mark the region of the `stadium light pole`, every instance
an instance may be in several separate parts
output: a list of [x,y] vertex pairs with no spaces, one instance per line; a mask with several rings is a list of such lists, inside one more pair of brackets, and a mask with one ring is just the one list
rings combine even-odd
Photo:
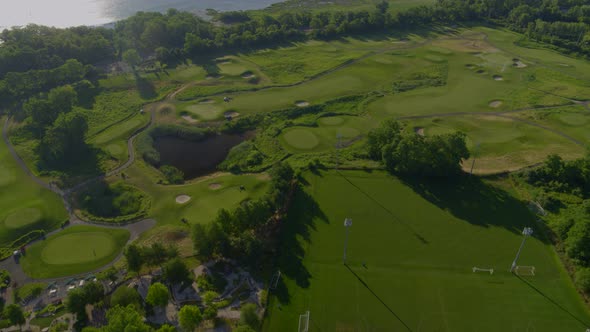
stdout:
[[532,235],[533,231],[534,230],[530,227],[525,227],[522,232],[522,233],[524,236],[520,246],[518,250],[515,258],[511,266],[510,271],[511,273],[515,269],[516,265],[522,250],[526,241],[527,237]]
[[347,247],[349,230],[352,225],[352,219],[350,218],[345,218],[344,223],[344,225],[346,229],[344,247],[343,260],[343,264],[346,264],[346,259]]

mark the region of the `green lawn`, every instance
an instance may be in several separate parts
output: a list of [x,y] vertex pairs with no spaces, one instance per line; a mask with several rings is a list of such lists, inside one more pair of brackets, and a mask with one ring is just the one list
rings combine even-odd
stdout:
[[[369,330],[378,331],[582,331],[590,324],[590,314],[535,220],[524,205],[508,194],[475,178],[457,179],[449,182],[423,181],[406,185],[395,178],[380,172],[342,171],[305,176],[307,184],[304,192],[296,196],[284,230],[279,265],[283,278],[269,303],[269,313],[264,325],[264,331],[296,330],[299,316],[307,310],[311,311],[310,330],[339,331]],[[519,265],[536,266],[536,276],[518,277],[507,271],[522,240],[521,229],[525,226],[534,227],[535,235],[527,241],[519,261]],[[347,251],[347,266],[342,263],[345,232],[343,221],[347,217],[352,218]],[[471,272],[474,266],[494,269],[494,274]]]
[[[59,196],[39,186],[25,174],[13,158],[3,140],[0,140],[0,193],[0,246],[5,246],[19,237],[31,231],[41,229],[48,231],[56,228],[68,218],[66,211]],[[4,124],[5,118],[0,117],[0,123]]]
[[101,267],[112,261],[119,254],[129,238],[129,232],[124,229],[109,229],[92,226],[73,226],[30,246],[21,261],[21,265],[26,274],[34,278],[48,278],[66,276],[91,271]]

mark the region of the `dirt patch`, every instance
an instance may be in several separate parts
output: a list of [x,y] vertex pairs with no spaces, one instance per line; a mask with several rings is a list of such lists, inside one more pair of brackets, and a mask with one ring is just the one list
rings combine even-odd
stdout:
[[180,195],[176,197],[176,203],[179,204],[184,204],[190,201],[191,197],[187,195]]
[[306,107],[310,105],[310,103],[306,101],[296,101],[295,104],[297,107]]
[[487,72],[485,70],[481,69],[479,70],[477,70],[476,73],[479,74],[484,74]]
[[168,115],[174,112],[175,107],[171,104],[162,104],[162,105],[158,107],[157,112],[161,115]]
[[233,111],[229,111],[224,113],[224,117],[229,118],[227,117],[235,118],[241,115],[240,114],[240,113]]
[[187,122],[192,124],[197,123],[200,121],[198,120],[197,120],[188,115],[183,115],[182,118],[183,119]]
[[494,75],[493,78],[495,81],[503,81],[503,77],[499,75]]
[[425,136],[424,128],[420,127],[415,127],[414,130],[417,135],[421,136]]
[[489,106],[493,108],[497,108],[501,106],[503,103],[503,102],[499,100],[495,100],[491,102],[490,101]]
[[222,186],[221,184],[217,183],[212,183],[208,185],[209,189],[213,190],[217,190],[221,188]]
[[215,100],[211,99],[205,99],[200,101],[199,100],[198,104],[211,104],[215,103]]

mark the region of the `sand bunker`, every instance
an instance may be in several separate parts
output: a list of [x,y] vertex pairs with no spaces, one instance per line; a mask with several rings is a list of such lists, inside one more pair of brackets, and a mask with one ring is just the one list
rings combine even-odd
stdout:
[[180,195],[176,197],[176,203],[180,204],[184,204],[190,201],[191,197],[187,195]]
[[420,136],[424,136],[425,135],[424,130],[424,128],[420,127],[415,127],[414,130],[416,134]]
[[215,100],[211,99],[207,99],[199,101],[199,104],[211,104],[215,103]]
[[503,102],[498,100],[495,100],[489,103],[489,107],[496,108],[502,105]]
[[255,77],[254,73],[250,71],[248,71],[244,72],[241,76],[242,78],[247,79],[253,78]]
[[221,188],[222,187],[221,184],[217,183],[212,183],[208,185],[209,189],[213,190],[217,190]]
[[499,81],[503,81],[503,77],[499,75],[494,75],[493,78],[494,80]]
[[189,123],[193,124],[199,122],[199,121],[195,119],[188,115],[183,115],[182,118],[183,119]]
[[229,111],[224,113],[224,117],[229,118],[227,117],[235,118],[239,116],[240,114],[240,113],[233,111]]
[[527,65],[521,61],[517,59],[514,59],[514,61],[513,66],[517,68],[523,68],[527,67]]
[[305,107],[310,105],[310,103],[306,101],[296,101],[295,104],[297,107]]

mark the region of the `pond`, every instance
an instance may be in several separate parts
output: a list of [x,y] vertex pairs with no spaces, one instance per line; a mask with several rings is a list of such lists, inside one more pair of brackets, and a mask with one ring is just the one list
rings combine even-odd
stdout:
[[231,148],[237,145],[247,138],[239,135],[232,135],[222,134],[200,141],[190,141],[171,136],[167,136],[156,138],[154,144],[155,149],[160,153],[160,164],[174,166],[183,172],[186,179],[190,179],[205,175],[215,171],[217,166],[226,158]]

